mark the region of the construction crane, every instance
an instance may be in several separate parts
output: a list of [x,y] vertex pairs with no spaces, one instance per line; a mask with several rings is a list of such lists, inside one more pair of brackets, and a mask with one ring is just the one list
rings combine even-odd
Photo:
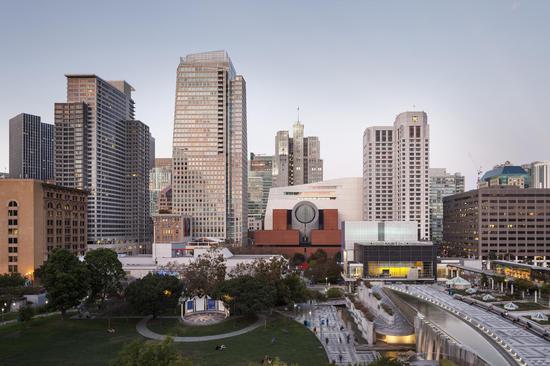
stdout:
[[471,153],[469,151],[468,153],[469,157],[475,167],[478,167],[476,172],[477,174],[477,182],[478,186],[481,178],[481,174],[483,173],[482,166],[477,164],[476,163],[473,158]]

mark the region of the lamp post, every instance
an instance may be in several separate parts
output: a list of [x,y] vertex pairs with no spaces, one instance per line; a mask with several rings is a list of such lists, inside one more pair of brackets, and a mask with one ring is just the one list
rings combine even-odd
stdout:
[[328,289],[328,277],[325,278],[326,282],[326,286]]
[[4,322],[4,312],[5,308],[3,306],[1,309],[2,322]]

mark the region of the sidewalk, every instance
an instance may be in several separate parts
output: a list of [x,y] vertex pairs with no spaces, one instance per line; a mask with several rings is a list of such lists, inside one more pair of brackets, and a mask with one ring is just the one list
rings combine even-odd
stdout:
[[[367,365],[378,357],[376,352],[364,352],[358,353],[355,347],[354,335],[350,330],[346,329],[334,306],[328,305],[317,305],[312,310],[311,319],[307,315],[307,319],[312,321],[312,325],[311,330],[316,327],[316,335],[324,347],[330,362],[334,362],[338,365],[346,366],[349,365]],[[347,341],[349,335],[349,344]],[[340,327],[344,327],[342,331]]]

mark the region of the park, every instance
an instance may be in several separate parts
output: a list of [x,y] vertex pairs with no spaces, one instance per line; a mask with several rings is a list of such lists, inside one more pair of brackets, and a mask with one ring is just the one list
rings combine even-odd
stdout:
[[[83,263],[68,251],[56,250],[36,274],[38,283],[46,290],[47,304],[38,308],[20,307],[18,312],[10,312],[0,329],[0,364],[35,365],[95,365],[102,364],[125,365],[138,360],[138,364],[173,365],[252,365],[270,364],[291,365],[328,365],[329,361],[321,343],[311,331],[279,309],[292,308],[293,304],[305,302],[324,296],[307,288],[303,279],[293,273],[287,273],[287,263],[262,261],[226,273],[223,259],[213,253],[204,256],[185,268],[170,268],[177,276],[153,274],[131,281],[126,278],[115,253],[107,249],[100,249],[88,253]],[[11,275],[5,275],[2,281],[13,282],[2,288],[2,298],[11,303],[16,298],[9,293],[31,292],[30,288]],[[197,325],[185,319],[203,319],[207,316],[215,318],[214,322]],[[190,317],[191,307],[198,312],[201,317]],[[198,309],[199,299],[204,299],[204,309]],[[315,275],[327,278],[319,267]],[[328,259],[322,254],[317,260],[321,263]]]

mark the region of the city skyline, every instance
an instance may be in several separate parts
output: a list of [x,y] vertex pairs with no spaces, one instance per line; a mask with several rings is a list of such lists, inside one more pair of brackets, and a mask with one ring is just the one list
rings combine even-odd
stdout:
[[[180,42],[175,41],[213,13],[211,3],[176,5],[155,15],[146,4],[135,3],[134,21],[146,24],[163,23],[162,29],[143,27],[117,30],[131,40],[116,50],[102,43],[104,33],[119,25],[119,14],[126,5],[120,2],[107,14],[101,3],[79,18],[69,19],[74,10],[67,8],[61,13],[59,3],[35,4],[23,31],[14,26],[11,17],[3,18],[1,35],[11,35],[3,41],[7,53],[20,55],[5,60],[0,76],[2,84],[0,114],[0,133],[7,134],[9,118],[21,112],[39,115],[46,121],[53,121],[53,102],[63,99],[64,85],[58,80],[67,72],[93,72],[108,78],[123,78],[136,87],[137,113],[150,124],[152,133],[157,139],[158,157],[170,157],[173,118],[174,70],[181,55],[223,48],[231,54],[236,67],[247,75],[248,97],[249,152],[270,154],[271,136],[294,121],[297,105],[310,134],[324,141],[325,179],[361,175],[361,133],[365,127],[391,122],[397,111],[424,110],[431,116],[432,128],[431,164],[465,174],[467,188],[475,188],[476,170],[482,165],[484,171],[505,159],[518,164],[528,161],[546,160],[544,145],[549,133],[542,128],[549,91],[543,88],[549,78],[543,67],[550,61],[550,49],[543,37],[550,31],[544,21],[545,10],[550,5],[542,2],[503,1],[483,3],[439,4],[435,2],[411,5],[401,1],[399,7],[383,4],[353,4],[329,9],[327,3],[319,2],[315,15],[311,16],[308,4],[273,3],[261,9],[250,9],[238,2],[226,11],[231,15],[239,12],[251,18],[244,24],[215,37],[212,29]],[[75,22],[102,16],[105,29],[70,31]],[[528,144],[513,144],[517,139],[511,128],[522,123]],[[8,169],[7,146],[0,148],[0,171]],[[2,14],[26,10],[26,4],[8,4]],[[188,21],[176,23],[175,18],[187,10],[197,14]],[[280,24],[289,24],[284,28],[305,30],[270,32]],[[345,167],[337,163],[343,154],[353,157]],[[49,40],[58,36],[68,37],[68,42],[52,44]],[[90,47],[96,47],[110,54],[80,52]],[[39,54],[47,55],[38,67],[31,61]],[[48,15],[51,26],[44,30],[43,15]],[[347,66],[336,72],[327,72],[342,62]],[[88,38],[89,42],[71,42],[76,36]],[[267,33],[278,42],[263,42]],[[403,22],[414,11],[415,22]],[[496,130],[500,139],[488,139]],[[333,45],[329,52],[323,45],[327,42]],[[132,64],[121,55],[132,55]],[[65,52],[67,46],[74,50],[68,56]],[[346,128],[334,129],[334,122]],[[335,42],[346,34],[345,41]]]

